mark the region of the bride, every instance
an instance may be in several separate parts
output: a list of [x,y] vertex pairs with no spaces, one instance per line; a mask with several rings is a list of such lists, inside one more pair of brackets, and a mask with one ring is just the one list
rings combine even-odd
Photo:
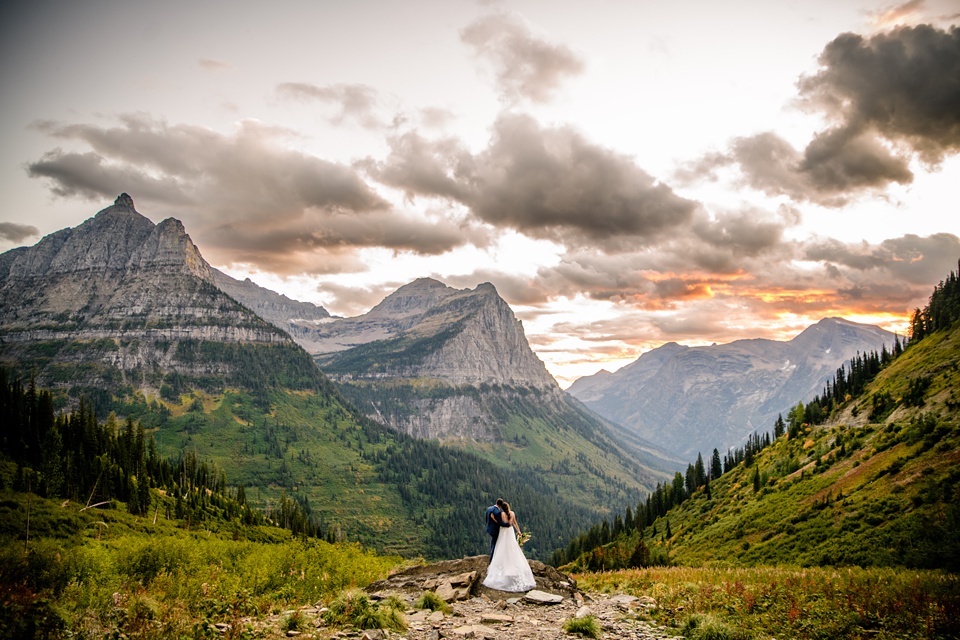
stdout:
[[515,513],[510,510],[509,502],[505,504],[502,514],[502,522],[510,524],[517,534],[510,530],[501,530],[496,543],[483,585],[489,588],[503,591],[514,592],[529,591],[536,586],[532,571],[517,541],[517,537],[521,532],[518,526]]

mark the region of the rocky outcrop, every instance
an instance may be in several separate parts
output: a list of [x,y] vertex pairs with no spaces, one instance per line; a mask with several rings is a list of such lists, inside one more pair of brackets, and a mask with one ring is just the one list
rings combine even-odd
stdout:
[[[364,591],[383,597],[396,594],[419,595],[426,591],[434,591],[446,601],[451,602],[481,595],[494,599],[504,599],[518,597],[523,594],[500,591],[483,586],[489,564],[489,556],[482,555],[407,568],[393,574],[386,579],[369,584]],[[536,583],[536,591],[572,599],[580,593],[573,578],[544,563],[534,560],[528,560]]]
[[567,391],[595,412],[626,427],[647,440],[688,460],[694,460],[699,452],[706,458],[714,448],[723,451],[732,446],[740,446],[750,433],[771,431],[778,414],[784,415],[800,401],[807,402],[820,392],[839,367],[859,352],[878,351],[885,345],[892,347],[894,335],[877,327],[859,324],[836,318],[827,318],[808,328],[791,341],[741,340],[723,345],[688,347],[670,343],[646,353],[633,363],[614,373],[605,372],[576,381]]

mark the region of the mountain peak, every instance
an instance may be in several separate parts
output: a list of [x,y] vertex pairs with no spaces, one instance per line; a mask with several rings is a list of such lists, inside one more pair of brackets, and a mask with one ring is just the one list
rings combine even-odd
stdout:
[[122,193],[115,199],[114,206],[128,208],[132,210],[135,210],[134,202],[131,196],[125,192]]
[[422,314],[434,306],[441,300],[456,293],[457,291],[434,279],[424,277],[402,286],[385,298],[366,315],[366,319],[383,318],[390,318],[399,319]]

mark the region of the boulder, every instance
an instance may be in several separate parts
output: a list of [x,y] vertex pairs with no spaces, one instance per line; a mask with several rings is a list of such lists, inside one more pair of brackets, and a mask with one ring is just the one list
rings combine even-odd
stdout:
[[535,589],[525,594],[523,601],[530,602],[536,604],[552,605],[562,603],[563,597],[555,594],[549,593]]

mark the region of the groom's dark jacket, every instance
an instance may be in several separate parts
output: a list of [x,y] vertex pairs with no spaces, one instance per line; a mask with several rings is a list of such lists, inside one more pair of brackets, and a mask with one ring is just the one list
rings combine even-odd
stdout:
[[486,524],[486,532],[492,536],[498,534],[500,528],[510,526],[509,524],[505,524],[500,521],[501,510],[498,506],[494,505],[487,508],[485,512]]

